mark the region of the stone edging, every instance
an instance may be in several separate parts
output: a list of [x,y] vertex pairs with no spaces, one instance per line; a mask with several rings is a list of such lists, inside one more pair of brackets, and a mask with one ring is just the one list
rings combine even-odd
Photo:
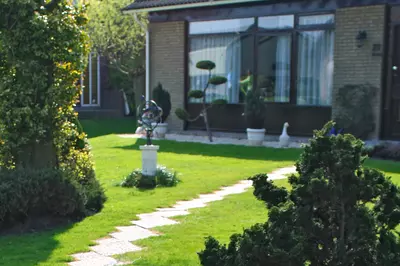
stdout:
[[[169,225],[178,224],[178,222],[168,218],[176,216],[181,216],[190,214],[188,210],[194,208],[200,208],[205,207],[207,202],[222,200],[226,195],[238,194],[242,193],[252,186],[252,182],[248,180],[244,180],[232,186],[222,188],[222,189],[209,194],[204,194],[195,199],[188,201],[179,201],[171,208],[159,208],[154,212],[141,214],[137,215],[140,220],[131,221],[132,226],[120,226],[115,228],[119,231],[111,233],[108,237],[100,239],[96,241],[97,245],[90,247],[91,251],[72,255],[76,261],[71,262],[67,265],[74,266],[106,266],[131,264],[131,262],[119,262],[111,256],[132,252],[139,251],[143,248],[130,243],[137,240],[160,235],[150,229],[155,227]],[[267,175],[270,180],[285,179],[288,174],[294,173],[296,169],[292,166],[278,169]]]

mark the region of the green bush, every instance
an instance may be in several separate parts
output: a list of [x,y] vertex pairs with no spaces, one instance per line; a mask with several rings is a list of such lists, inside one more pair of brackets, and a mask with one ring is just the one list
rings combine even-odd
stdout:
[[176,186],[180,181],[177,176],[177,172],[171,172],[164,166],[157,166],[156,174],[154,177],[142,175],[141,169],[137,169],[132,172],[119,184],[123,187],[152,188],[157,186],[162,187],[169,187]]
[[204,250],[199,253],[200,263],[205,266],[282,266],[291,265],[302,266],[306,265],[337,266],[359,265],[370,266],[381,265],[390,266],[399,265],[400,257],[400,241],[396,229],[400,221],[400,189],[379,171],[364,167],[366,151],[362,141],[349,134],[332,135],[328,133],[334,125],[331,121],[320,131],[316,131],[313,138],[305,148],[296,165],[298,175],[289,176],[290,189],[276,186],[264,173],[252,177],[255,197],[265,202],[268,210],[268,220],[263,224],[257,224],[240,234],[232,235],[227,247],[211,237],[207,238]]
[[158,83],[157,87],[153,89],[153,99],[157,104],[158,106],[162,108],[163,112],[161,119],[161,122],[164,123],[167,119],[170,114],[171,108],[171,98],[169,92],[162,87],[161,83]]
[[378,90],[376,87],[366,84],[361,85],[346,85],[338,89],[338,91],[335,97],[335,111],[333,114],[333,118],[337,124],[337,128],[343,128],[346,133],[353,134],[356,138],[367,139],[369,136],[376,128],[375,119],[373,108]]
[[5,169],[0,171],[0,230],[23,223],[28,219],[34,219],[40,217],[57,217],[80,218],[93,213],[101,209],[105,200],[103,190],[95,179],[90,180],[83,182],[79,182],[72,172],[53,169],[43,169],[39,170],[18,168],[9,170]]
[[264,101],[264,97],[262,96],[261,92],[252,90],[249,90],[246,94],[245,101],[244,114],[246,121],[247,127],[253,129],[260,129],[264,128],[264,122],[266,114],[266,106]]

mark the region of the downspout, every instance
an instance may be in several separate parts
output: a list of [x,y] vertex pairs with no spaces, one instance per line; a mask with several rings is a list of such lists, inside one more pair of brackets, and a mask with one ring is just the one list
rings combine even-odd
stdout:
[[138,18],[136,13],[133,14],[135,20],[141,27],[146,33],[145,52],[145,58],[146,64],[145,69],[146,75],[146,79],[145,84],[146,82],[145,97],[146,101],[149,101],[150,99],[150,41],[149,28],[142,23]]

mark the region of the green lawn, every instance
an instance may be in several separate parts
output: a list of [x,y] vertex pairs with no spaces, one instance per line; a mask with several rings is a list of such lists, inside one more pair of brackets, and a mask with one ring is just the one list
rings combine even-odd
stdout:
[[100,122],[92,121],[83,123],[88,132],[90,139],[96,164],[97,176],[104,185],[108,199],[102,212],[86,219],[80,223],[50,231],[20,236],[9,236],[0,238],[0,265],[24,266],[33,265],[63,265],[67,261],[71,259],[70,254],[87,250],[92,241],[102,237],[115,230],[115,226],[124,225],[130,225],[129,221],[135,219],[137,213],[152,212],[155,208],[172,206],[177,200],[190,199],[201,193],[211,192],[224,185],[230,185],[253,174],[291,165],[298,156],[300,151],[292,149],[281,150],[251,147],[209,145],[189,143],[178,143],[167,141],[160,141],[159,163],[176,170],[181,174],[182,183],[173,188],[160,188],[150,191],[141,191],[116,187],[117,183],[132,170],[139,167],[141,163],[139,146],[145,142],[141,140],[119,138],[114,135],[105,135],[111,133],[133,133],[134,129],[129,120],[113,122],[124,125],[114,125],[108,122],[103,126]]
[[[131,119],[113,121],[82,121],[89,136],[96,164],[97,176],[106,189],[108,199],[102,212],[73,225],[50,231],[20,236],[0,237],[0,265],[20,266],[41,265],[63,265],[71,259],[70,254],[87,250],[94,240],[105,236],[114,230],[115,226],[129,225],[138,213],[150,212],[159,207],[169,207],[179,200],[190,199],[201,193],[208,193],[224,185],[231,185],[256,173],[268,172],[280,167],[291,166],[301,151],[293,149],[282,150],[257,147],[246,147],[226,145],[209,145],[190,143],[178,143],[160,140],[159,163],[178,171],[183,182],[173,188],[160,188],[150,191],[141,191],[116,187],[117,183],[132,170],[139,167],[141,163],[139,145],[145,144],[143,140],[127,139],[107,134],[124,133],[133,133],[135,126]],[[169,265],[190,266],[198,264],[196,253],[203,247],[204,236],[213,235],[226,242],[232,233],[241,232],[242,228],[266,219],[266,213],[262,203],[257,201],[249,192],[242,195],[232,196],[220,202],[211,203],[209,207],[192,211],[191,215],[180,218],[181,225],[160,228],[166,235],[156,238],[144,240],[139,243],[148,247],[147,251],[125,256],[136,260],[135,265],[164,266]],[[400,184],[400,164],[382,161],[370,161],[369,165],[379,168],[394,176]]]

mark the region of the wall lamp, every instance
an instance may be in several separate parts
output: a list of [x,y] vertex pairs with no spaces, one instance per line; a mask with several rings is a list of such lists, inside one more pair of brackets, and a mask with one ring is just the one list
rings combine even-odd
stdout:
[[363,46],[367,39],[367,32],[365,31],[359,31],[357,35],[356,34],[356,39],[357,47],[360,48]]

